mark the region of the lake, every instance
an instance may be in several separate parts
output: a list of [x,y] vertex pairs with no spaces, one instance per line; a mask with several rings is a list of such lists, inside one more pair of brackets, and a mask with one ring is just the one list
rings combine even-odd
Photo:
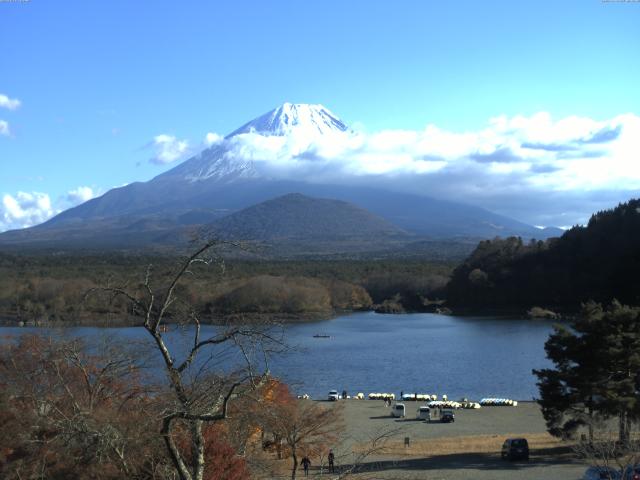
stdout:
[[[295,393],[308,393],[314,398],[324,398],[330,389],[345,390],[350,394],[377,392],[408,392],[446,394],[452,399],[464,397],[477,400],[483,397],[504,397],[528,401],[539,395],[531,370],[551,365],[545,357],[544,343],[552,329],[552,322],[539,320],[501,319],[486,317],[462,317],[425,314],[381,315],[370,311],[341,316],[331,320],[285,326],[286,340],[296,351],[271,360],[271,372],[289,383]],[[148,334],[140,328],[113,328],[76,327],[64,329],[64,334],[89,338],[103,336],[123,338],[127,343],[146,340]],[[46,329],[1,327],[0,334],[22,334],[28,332],[50,332]],[[176,345],[183,336],[170,332]],[[330,335],[330,338],[313,338],[314,334]]]

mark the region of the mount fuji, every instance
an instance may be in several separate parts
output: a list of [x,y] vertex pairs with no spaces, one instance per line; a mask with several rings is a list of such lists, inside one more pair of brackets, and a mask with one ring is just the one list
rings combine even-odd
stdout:
[[235,139],[248,135],[259,136],[265,138],[276,137],[304,139],[308,142],[319,138],[342,134],[348,131],[348,127],[332,113],[321,105],[296,104],[286,103],[281,106],[247,123],[225,137],[223,141],[209,148],[166,173],[160,175],[155,179],[162,179],[171,178],[175,180],[186,180],[192,183],[208,180],[212,180],[221,183],[230,183],[240,180],[264,177],[256,168],[254,162],[232,154],[231,149]]
[[478,207],[370,186],[323,183],[314,178],[289,178],[264,169],[264,162],[253,152],[237,148],[241,140],[250,136],[266,143],[297,141],[309,142],[347,134],[350,130],[336,115],[321,105],[285,103],[281,106],[252,120],[186,161],[146,182],[138,182],[110,190],[103,195],[61,213],[41,225],[0,234],[0,246],[21,246],[71,248],[140,248],[179,242],[185,230],[213,225],[222,218],[269,200],[295,193],[314,198],[338,200],[335,205],[349,205],[368,211],[380,221],[387,222],[412,239],[475,238],[516,235],[529,238],[542,238],[558,235],[558,229],[544,231]]

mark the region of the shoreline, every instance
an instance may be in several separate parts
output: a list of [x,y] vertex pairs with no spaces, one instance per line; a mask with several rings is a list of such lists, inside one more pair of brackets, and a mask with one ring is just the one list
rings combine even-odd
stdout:
[[[365,310],[355,310],[351,311],[314,312],[299,314],[282,313],[274,314],[259,314],[253,313],[220,315],[204,317],[201,321],[203,325],[211,325],[220,326],[240,324],[294,324],[320,322],[334,319],[340,316],[361,312]],[[0,327],[58,328],[91,327],[114,328],[140,327],[142,322],[139,317],[111,318],[100,317],[96,318],[83,318],[79,320],[21,320],[15,316],[0,315]],[[167,325],[176,325],[181,323],[168,318],[163,322]]]
[[[484,309],[458,308],[452,309],[451,313],[438,312],[431,309],[390,313],[379,312],[372,308],[364,310],[336,310],[329,312],[284,313],[257,313],[253,312],[245,313],[210,315],[202,318],[202,324],[218,326],[246,324],[278,324],[289,325],[329,321],[339,317],[358,313],[369,312],[391,317],[398,315],[430,314],[447,316],[479,318],[488,317],[497,320],[514,320],[545,321],[554,320],[558,322],[564,322],[571,321],[577,313],[565,311],[556,319],[528,316],[526,312],[518,309]],[[112,317],[100,315],[73,320],[22,320],[14,315],[0,314],[0,327],[60,328],[89,327],[112,328],[137,327],[141,326],[141,320],[137,317]],[[168,318],[163,322],[168,325],[175,325],[181,323]]]

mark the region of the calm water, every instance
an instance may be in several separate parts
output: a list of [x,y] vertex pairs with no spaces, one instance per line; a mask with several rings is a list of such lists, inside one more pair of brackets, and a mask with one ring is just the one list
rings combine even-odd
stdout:
[[[409,392],[446,394],[451,398],[507,397],[527,401],[538,395],[531,369],[549,366],[544,353],[543,345],[552,328],[552,322],[444,316],[431,314],[383,315],[368,312],[344,316],[328,321],[285,326],[286,341],[296,348],[294,352],[271,360],[271,371],[292,385],[295,393],[307,393],[316,398],[323,398],[330,389],[347,390],[350,394],[358,392]],[[122,337],[129,343],[146,340],[146,332],[139,328],[121,328],[107,329],[81,327],[64,330],[65,335],[89,337]],[[47,329],[1,328],[0,334],[19,334],[32,331],[47,332]],[[174,345],[180,345],[186,336],[172,333]],[[327,334],[332,338],[313,338],[313,334]]]

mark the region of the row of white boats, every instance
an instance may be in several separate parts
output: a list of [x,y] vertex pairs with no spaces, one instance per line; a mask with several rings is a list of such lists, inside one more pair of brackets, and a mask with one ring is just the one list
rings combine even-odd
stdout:
[[[517,406],[518,402],[514,400],[506,398],[484,398],[477,402],[470,401],[466,399],[459,401],[455,401],[449,400],[446,394],[442,395],[442,399],[438,401],[438,396],[434,394],[420,393],[415,393],[411,394],[402,394],[401,401],[420,401],[424,402],[429,406],[435,408],[472,409],[478,409],[482,406]],[[396,397],[394,393],[369,393],[366,397],[370,400],[384,400],[395,401]],[[364,393],[358,393],[352,398],[361,400],[365,398]]]
[[[461,409],[478,409],[484,406],[518,406],[518,401],[507,398],[495,398],[493,397],[483,398],[478,402],[469,401],[465,398],[459,401],[455,401],[449,400],[446,394],[442,395],[442,399],[438,401],[438,396],[434,394],[420,393],[414,393],[410,394],[402,394],[399,400],[404,401],[418,401],[423,402],[428,406],[432,408]],[[365,397],[371,400],[375,400],[396,401],[396,395],[393,393],[370,393]],[[329,400],[349,399],[364,400],[365,394],[360,392],[352,396],[343,397],[336,390],[332,390],[329,394]],[[311,398],[308,394],[298,395],[298,399],[309,399]]]

